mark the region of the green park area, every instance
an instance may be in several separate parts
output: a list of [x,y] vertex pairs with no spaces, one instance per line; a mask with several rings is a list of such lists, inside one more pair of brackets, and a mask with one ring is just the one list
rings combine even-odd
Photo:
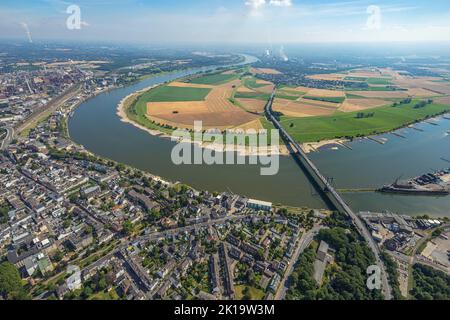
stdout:
[[237,285],[235,288],[236,294],[236,298],[239,300],[263,300],[263,299],[265,295],[264,291],[261,290],[254,287],[243,285]]
[[294,118],[285,116],[281,116],[281,123],[291,135],[295,139],[300,142],[314,142],[338,138],[352,138],[388,132],[431,117],[446,112],[450,112],[450,106],[446,105],[431,103],[419,106],[418,108],[419,100],[414,100],[407,104],[399,104],[396,106],[386,106],[363,111],[346,113],[338,112],[332,115],[327,116],[300,118]]

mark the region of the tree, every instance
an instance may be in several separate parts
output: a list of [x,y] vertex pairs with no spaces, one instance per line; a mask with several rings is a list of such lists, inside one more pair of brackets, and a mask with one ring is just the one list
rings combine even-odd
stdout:
[[16,267],[12,264],[8,262],[3,262],[5,263],[0,264],[0,296],[5,299],[16,300],[22,300],[29,299],[22,285],[21,278],[19,272]]
[[125,220],[127,221],[124,221],[122,225],[124,233],[127,235],[130,235],[133,231],[133,225],[131,221],[129,220]]
[[246,286],[243,290],[243,299],[246,300],[251,300],[251,295],[249,287]]

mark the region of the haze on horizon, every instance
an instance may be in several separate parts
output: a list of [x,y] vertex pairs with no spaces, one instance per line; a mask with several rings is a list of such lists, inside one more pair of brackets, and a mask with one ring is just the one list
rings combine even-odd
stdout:
[[[450,41],[450,2],[446,0],[434,0],[431,6],[428,0],[398,0],[394,1],[378,0],[365,1],[305,0],[190,0],[186,1],[172,0],[77,0],[73,2],[62,0],[3,0],[0,4],[0,39],[16,38],[20,39],[84,41],[121,41],[145,43],[157,42],[162,43],[190,42],[203,43],[270,43],[335,42]],[[66,24],[69,15],[66,9],[71,5],[77,5],[81,10],[81,29],[69,30]]]

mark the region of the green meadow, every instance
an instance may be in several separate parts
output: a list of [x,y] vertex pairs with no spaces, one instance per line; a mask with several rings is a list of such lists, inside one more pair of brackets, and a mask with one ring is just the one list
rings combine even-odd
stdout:
[[236,79],[239,77],[237,74],[223,74],[217,73],[219,74],[213,74],[191,79],[189,82],[194,84],[211,85],[221,85]]
[[335,103],[340,103],[344,102],[345,98],[346,97],[326,97],[308,96],[303,96],[304,99],[319,101]]
[[243,85],[251,89],[255,89],[266,86],[266,84],[259,84],[255,81],[257,81],[257,79],[253,77],[246,77],[242,79],[242,81]]
[[249,99],[256,99],[261,100],[268,101],[271,95],[270,94],[255,92],[236,92],[234,96],[234,98]]
[[146,92],[142,95],[141,95],[139,100],[145,102],[169,102],[192,101],[200,101],[204,100],[211,90],[207,88],[198,88],[180,87],[160,86]]
[[389,78],[369,78],[365,81],[370,85],[390,85],[392,84]]
[[338,138],[351,138],[388,132],[445,112],[450,112],[450,106],[439,104],[429,104],[422,108],[413,108],[419,100],[416,100],[409,104],[396,107],[388,106],[367,110],[362,113],[373,113],[373,117],[361,118],[357,119],[358,112],[345,113],[337,111],[334,115],[328,116],[301,118],[296,118],[281,116],[281,122],[285,129],[291,134],[293,138],[300,142],[313,142]]

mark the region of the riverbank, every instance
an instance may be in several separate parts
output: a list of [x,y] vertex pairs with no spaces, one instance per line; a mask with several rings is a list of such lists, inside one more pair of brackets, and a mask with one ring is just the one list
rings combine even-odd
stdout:
[[[125,97],[145,88],[182,78],[189,75],[181,72],[174,75],[166,75],[145,81],[129,87],[120,88],[98,96],[80,105],[69,120],[69,127],[71,139],[94,154],[107,159],[163,177],[167,181],[180,181],[197,189],[222,192],[227,190],[253,198],[300,207],[320,208],[324,206],[312,188],[307,178],[298,168],[298,164],[289,156],[280,157],[280,172],[273,176],[260,176],[260,166],[250,165],[229,166],[225,165],[175,165],[171,160],[170,154],[174,144],[168,139],[162,139],[136,127],[123,122],[117,115],[119,102]],[[442,168],[444,163],[441,158],[450,159],[450,138],[444,134],[450,130],[450,121],[440,120],[438,126],[422,122],[414,125],[416,129],[406,128],[398,132],[408,139],[389,134],[380,135],[377,139],[387,139],[386,143],[382,145],[366,139],[358,139],[343,142],[353,150],[341,147],[337,150],[323,146],[319,148],[319,152],[311,152],[311,158],[326,175],[334,178],[338,190],[370,189],[374,190],[380,186],[391,183],[402,174],[404,178],[417,176],[432,168]],[[450,197],[438,197],[390,195],[373,192],[344,192],[343,197],[355,211],[366,211],[381,212],[386,210],[403,214],[416,215],[428,214],[434,217],[448,216],[450,209]]]
[[[272,155],[289,156],[290,153],[285,145],[275,146],[270,146],[262,148],[234,145],[223,145],[206,142],[201,142],[190,140],[182,140],[178,139],[177,142],[189,143],[196,144],[203,149],[212,150],[216,152],[235,152],[240,156],[265,156]],[[147,91],[158,87],[160,84],[142,89],[131,94],[122,99],[118,105],[116,114],[122,122],[130,124],[154,136],[165,139],[173,139],[171,134],[174,130],[163,128],[160,130],[156,129],[152,129],[140,123],[136,120],[130,119],[129,113],[135,102],[139,97],[141,95]]]

